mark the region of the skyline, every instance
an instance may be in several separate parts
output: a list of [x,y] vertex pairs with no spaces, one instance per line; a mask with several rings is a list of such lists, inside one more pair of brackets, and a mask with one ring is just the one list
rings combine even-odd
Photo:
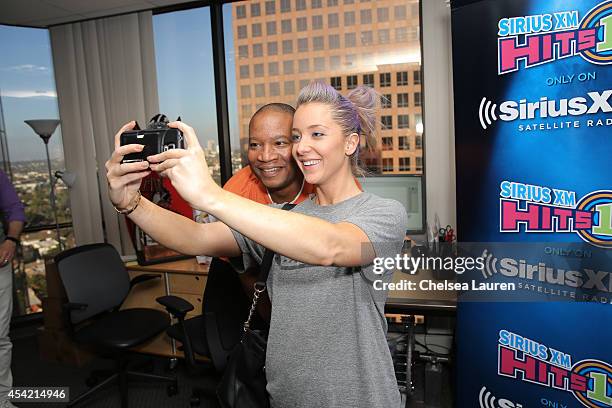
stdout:
[[[196,129],[201,144],[205,146],[208,140],[217,141],[216,107],[214,95],[214,80],[210,20],[210,8],[204,7],[153,16],[155,49],[160,112],[173,119],[180,115],[182,119]],[[0,97],[3,108],[10,158],[12,162],[46,159],[44,146],[39,137],[23,121],[27,119],[59,118],[49,35],[48,30],[0,25],[0,53],[11,57],[0,60]],[[227,72],[228,78],[234,78],[233,53],[233,42],[231,26],[231,7],[224,7]],[[232,149],[239,149],[237,127],[235,83],[231,79],[227,83],[232,139]],[[50,155],[53,160],[63,158],[61,124],[49,142]],[[199,48],[194,50],[193,44],[197,44]],[[213,94],[201,96],[208,91]]]

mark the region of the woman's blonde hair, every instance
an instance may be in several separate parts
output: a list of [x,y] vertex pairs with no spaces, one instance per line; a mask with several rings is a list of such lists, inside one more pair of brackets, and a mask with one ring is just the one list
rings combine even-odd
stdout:
[[[366,149],[373,150],[376,144],[376,132],[378,128],[377,117],[377,110],[380,104],[380,95],[373,89],[367,86],[359,86],[349,92],[346,98],[331,86],[321,81],[313,81],[301,90],[297,100],[296,109],[303,105],[314,102],[326,104],[332,108],[332,117],[341,128],[345,136],[355,133],[364,141]],[[362,176],[367,172],[360,159],[361,142],[351,157],[351,170],[355,176]]]

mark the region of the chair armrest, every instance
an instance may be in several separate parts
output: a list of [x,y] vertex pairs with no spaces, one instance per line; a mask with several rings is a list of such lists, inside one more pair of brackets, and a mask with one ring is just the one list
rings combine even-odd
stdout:
[[184,319],[185,315],[190,311],[194,310],[194,306],[190,303],[184,299],[176,296],[169,295],[156,298],[156,301],[167,309],[167,311],[175,317],[180,319]]
[[161,278],[161,274],[142,274],[137,276],[130,280],[130,289],[131,289],[136,285],[153,279],[157,279]]

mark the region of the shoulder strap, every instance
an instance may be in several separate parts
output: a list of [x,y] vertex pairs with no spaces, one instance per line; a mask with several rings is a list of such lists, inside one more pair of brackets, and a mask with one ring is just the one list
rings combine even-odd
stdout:
[[[266,283],[272,263],[275,252],[266,248],[262,261],[258,278],[254,285],[253,301],[247,318],[243,325],[244,331],[250,328],[250,323],[255,312],[259,297],[266,289]],[[282,206],[282,210],[290,210],[296,205],[287,203]]]

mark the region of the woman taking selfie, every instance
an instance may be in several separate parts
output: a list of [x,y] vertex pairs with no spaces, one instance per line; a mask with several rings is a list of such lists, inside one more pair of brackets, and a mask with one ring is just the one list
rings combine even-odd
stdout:
[[[292,130],[293,156],[308,183],[315,185],[316,193],[290,211],[255,203],[221,189],[210,176],[203,151],[192,128],[181,122],[174,122],[169,125],[182,130],[187,143],[187,150],[172,150],[147,158],[151,162],[120,164],[124,155],[140,151],[141,145],[119,146],[119,134],[133,127],[133,123],[125,125],[115,137],[115,150],[107,165],[111,202],[160,244],[188,255],[240,256],[260,264],[266,247],[276,253],[267,281],[272,308],[265,367],[271,407],[399,407],[400,398],[385,335],[387,327],[384,315],[385,292],[373,290],[373,279],[391,280],[391,272],[375,276],[372,263],[375,257],[393,257],[401,251],[407,224],[407,214],[400,203],[360,191],[353,177],[361,173],[358,166],[360,139],[373,140],[376,127],[376,108],[379,96],[369,87],[355,88],[346,98],[325,83],[315,82],[302,89],[298,99]],[[139,195],[140,182],[151,170],[169,178],[179,193],[192,207],[213,215],[220,222],[199,224],[157,206]]]

